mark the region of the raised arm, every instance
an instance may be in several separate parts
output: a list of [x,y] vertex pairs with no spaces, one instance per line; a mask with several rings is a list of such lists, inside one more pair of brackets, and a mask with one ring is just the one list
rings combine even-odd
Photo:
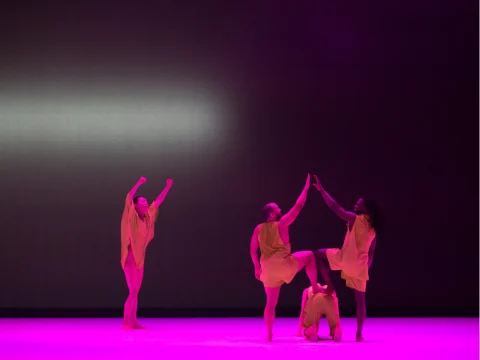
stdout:
[[375,237],[370,245],[370,247],[368,253],[368,267],[369,269],[373,261],[374,254],[376,243],[376,237]]
[[325,190],[318,179],[317,175],[314,175],[315,181],[313,185],[321,194],[324,200],[328,207],[342,219],[350,223],[354,222],[356,217],[355,213],[347,211],[340,206]]
[[303,328],[303,323],[305,316],[304,311],[307,300],[308,292],[308,288],[303,291],[301,305],[301,309],[299,319],[298,332],[298,336],[303,336],[302,330]]
[[167,179],[166,181],[166,185],[162,191],[155,200],[154,203],[155,207],[158,208],[164,200],[169,191],[173,184],[173,183],[172,179]]
[[141,177],[138,181],[132,188],[129,192],[130,199],[133,200],[134,197],[139,187],[145,183],[146,182],[146,178],[145,177]]
[[279,223],[283,225],[291,225],[295,220],[304,206],[306,201],[308,192],[310,185],[310,174],[308,174],[306,182],[301,194],[300,195],[292,209],[280,219]]
[[255,277],[259,280],[260,280],[261,268],[259,260],[258,249],[259,251],[259,229],[260,225],[258,225],[254,230],[251,240],[250,247],[250,253],[252,261],[254,265],[255,271]]

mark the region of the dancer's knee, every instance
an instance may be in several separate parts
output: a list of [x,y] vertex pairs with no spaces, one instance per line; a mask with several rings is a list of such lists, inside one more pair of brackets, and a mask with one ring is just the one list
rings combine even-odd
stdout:
[[280,288],[265,288],[266,294],[266,309],[272,309],[274,310],[278,302],[279,295],[280,291]]
[[129,287],[129,295],[132,296],[137,297],[139,293],[139,288],[135,287],[131,287],[130,289]]
[[292,254],[296,259],[297,260],[299,265],[298,267],[298,271],[302,269],[303,267],[308,266],[314,262],[314,255],[312,251],[300,251]]
[[307,260],[307,263],[313,263],[311,262],[315,263],[315,256],[313,252],[314,251],[305,251]]
[[365,292],[362,292],[355,290],[355,299],[357,304],[357,308],[359,309],[361,308],[365,308],[366,306],[365,296]]

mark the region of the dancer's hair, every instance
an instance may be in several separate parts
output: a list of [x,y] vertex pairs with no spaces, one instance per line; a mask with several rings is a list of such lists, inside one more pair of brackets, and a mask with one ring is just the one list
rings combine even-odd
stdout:
[[376,231],[374,232],[381,232],[383,228],[384,224],[384,220],[383,215],[380,208],[376,202],[376,201],[370,198],[367,198],[363,197],[364,203],[367,210],[367,214],[369,215],[370,219],[370,223],[371,227]]
[[264,206],[262,210],[262,213],[265,220],[266,222],[269,219],[271,212],[272,214],[273,208],[270,204],[268,204]]

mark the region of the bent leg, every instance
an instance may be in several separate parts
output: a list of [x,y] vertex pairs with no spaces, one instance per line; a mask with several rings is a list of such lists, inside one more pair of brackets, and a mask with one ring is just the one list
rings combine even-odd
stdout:
[[318,270],[321,274],[327,286],[327,293],[331,294],[336,291],[335,290],[330,276],[330,267],[326,252],[327,252],[327,249],[318,249],[315,254],[316,262],[318,269]]
[[273,288],[269,287],[265,287],[266,299],[266,304],[264,312],[264,316],[265,322],[267,328],[267,332],[266,341],[271,342],[273,335],[273,325],[275,318],[275,311],[279,296],[281,287],[277,287]]
[[332,297],[326,299],[325,307],[324,308],[330,331],[330,335],[335,342],[341,341],[342,337],[342,331],[339,312],[338,300],[336,297]]
[[306,339],[313,342],[317,342],[319,338],[318,337],[318,327],[319,323],[315,323],[309,327],[306,330],[305,328],[304,334]]
[[314,293],[318,292],[322,289],[318,286],[317,275],[317,269],[316,264],[315,257],[312,251],[300,251],[292,254],[297,260],[299,264],[298,272],[304,267],[305,267],[306,272],[309,279],[311,283]]
[[323,314],[322,309],[322,303],[321,305],[323,295],[318,294],[313,296],[308,299],[304,309],[305,316],[303,321],[302,326],[304,330],[304,334],[307,339],[311,341],[318,341],[318,335],[319,323],[321,318]]
[[364,340],[362,335],[363,327],[366,316],[366,307],[365,292],[357,291],[359,290],[354,290],[355,298],[357,305],[357,329],[356,338],[357,342],[360,342]]

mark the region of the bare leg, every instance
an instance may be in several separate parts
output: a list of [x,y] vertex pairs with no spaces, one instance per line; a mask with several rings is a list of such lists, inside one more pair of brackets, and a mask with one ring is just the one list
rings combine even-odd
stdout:
[[[128,317],[131,311],[130,312],[131,306],[131,299],[130,294],[127,298],[127,299],[124,306],[124,320],[123,324],[124,328],[128,327]],[[127,281],[127,286],[128,284],[128,279]],[[131,287],[129,286],[128,286],[129,288]],[[125,270],[124,271],[125,273]],[[127,279],[127,276],[126,277]]]
[[133,324],[131,316],[133,307],[133,301],[135,296],[135,280],[136,276],[135,271],[135,265],[128,261],[125,265],[124,271],[127,284],[129,290],[129,294],[125,303],[124,310],[124,321],[123,328],[126,330],[133,330]]
[[138,293],[141,287],[143,279],[144,272],[144,268],[142,265],[142,268],[137,270],[136,277],[136,285],[138,289],[136,301],[135,306],[133,313],[134,319],[134,329],[145,329],[145,327],[141,325],[137,322],[138,299]]
[[316,264],[315,257],[312,251],[301,251],[291,254],[296,258],[299,263],[299,272],[304,266],[309,279],[312,285],[313,293],[322,292],[323,288],[318,287],[317,276],[317,268]]
[[275,318],[275,311],[279,296],[281,287],[277,287],[273,288],[265,287],[266,299],[266,304],[264,312],[264,316],[265,322],[267,328],[267,332],[266,341],[271,342],[273,337],[273,325]]
[[128,288],[129,290],[129,295],[126,301],[124,309],[124,330],[131,330],[135,328],[136,320],[136,315],[138,304],[138,295],[142,277],[143,279],[143,266],[140,270],[136,268],[135,263],[127,260],[124,271]]
[[354,290],[356,302],[357,304],[357,325],[356,342],[360,342],[364,340],[362,335],[363,327],[366,316],[366,309],[365,292],[361,292],[356,290]]
[[318,267],[318,270],[321,274],[327,286],[327,293],[332,295],[335,291],[330,275],[330,267],[326,253],[327,249],[318,249],[315,254],[317,267]]
[[309,340],[313,342],[317,342],[318,340],[318,323],[313,324],[313,325],[306,329],[304,333],[306,338]]

